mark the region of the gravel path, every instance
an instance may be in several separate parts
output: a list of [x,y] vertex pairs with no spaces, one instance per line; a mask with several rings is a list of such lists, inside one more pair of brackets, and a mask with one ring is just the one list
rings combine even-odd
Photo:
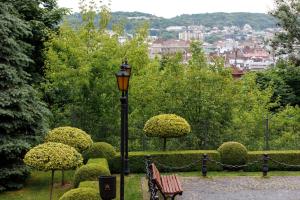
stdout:
[[177,196],[176,200],[300,200],[300,177],[285,176],[285,177],[274,176],[269,178],[253,177],[215,177],[211,178],[193,177],[180,177],[181,182],[183,186],[184,191],[182,196]]

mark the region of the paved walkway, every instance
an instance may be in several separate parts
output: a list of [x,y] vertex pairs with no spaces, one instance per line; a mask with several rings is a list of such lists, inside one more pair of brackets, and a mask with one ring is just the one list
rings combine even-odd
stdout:
[[193,177],[180,177],[183,186],[184,192],[182,196],[178,196],[175,200],[300,200],[300,177],[286,176],[284,177],[274,176],[269,178],[253,177],[215,177],[211,178]]

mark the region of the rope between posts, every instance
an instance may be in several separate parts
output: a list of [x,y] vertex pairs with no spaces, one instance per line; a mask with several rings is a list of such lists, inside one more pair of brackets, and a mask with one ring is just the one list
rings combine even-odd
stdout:
[[288,167],[299,167],[300,169],[300,165],[296,165],[288,164],[275,160],[270,157],[269,156],[269,160],[270,160],[275,163],[278,164]]
[[222,167],[229,168],[237,169],[250,166],[258,163],[262,161],[261,159],[254,161],[253,162],[242,165],[233,165],[225,164],[221,162],[214,160],[210,158],[208,158],[208,162],[209,161],[216,163],[217,165],[221,165]]

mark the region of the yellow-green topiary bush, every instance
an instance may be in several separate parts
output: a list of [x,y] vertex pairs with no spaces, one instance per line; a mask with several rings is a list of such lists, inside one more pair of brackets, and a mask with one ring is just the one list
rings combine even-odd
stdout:
[[75,148],[69,146],[61,143],[48,142],[48,143],[41,144],[33,148],[27,152],[24,158],[24,161],[27,165],[35,168],[42,171],[57,170],[62,170],[73,169],[81,165],[82,165],[83,159],[80,153],[77,152]]
[[80,129],[72,127],[66,126],[67,127],[62,127],[54,128],[53,130],[49,131],[45,138],[46,143],[47,142],[57,142],[61,143],[66,144],[73,147],[78,151],[81,152],[87,149],[91,146],[93,142],[90,136],[84,131]]
[[65,193],[59,200],[98,200],[100,199],[99,190],[97,190],[89,188],[83,187],[85,188],[79,188],[73,189]]
[[115,148],[111,145],[109,143],[103,142],[95,142],[97,143],[93,143],[90,148],[86,150],[83,154],[85,159],[96,158],[105,158],[108,160],[110,160],[114,158],[116,154]]
[[111,175],[110,172],[109,168],[105,165],[101,165],[94,163],[93,164],[89,164],[82,166],[76,170],[75,174],[74,175],[74,186],[77,187],[78,187],[79,183],[83,181],[94,181],[98,180],[98,177],[101,176],[107,176]]
[[149,137],[157,137],[164,138],[164,149],[166,149],[166,138],[170,138],[181,137],[186,135],[191,132],[191,128],[188,122],[183,118],[174,114],[162,114],[153,117],[148,120],[145,124],[144,129],[145,134]]
[[147,136],[150,137],[159,137],[163,138],[178,137],[184,136],[191,132],[191,128],[188,122],[183,118],[174,114],[162,114],[153,117],[149,119],[146,123],[144,127],[144,131]]
[[219,153],[220,153],[221,162],[228,165],[242,165],[246,164],[247,160],[247,149],[243,144],[236,142],[224,142],[218,149]]

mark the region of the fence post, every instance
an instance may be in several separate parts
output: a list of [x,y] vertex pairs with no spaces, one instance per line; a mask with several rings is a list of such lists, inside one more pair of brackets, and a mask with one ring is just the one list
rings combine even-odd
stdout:
[[202,170],[202,176],[205,177],[206,177],[207,173],[207,163],[208,159],[207,154],[203,154],[202,163],[202,167],[201,172]]
[[146,174],[148,181],[148,187],[150,192],[150,182],[152,177],[151,176],[150,166],[151,168],[150,164],[151,166],[151,156],[150,155],[146,155],[145,157],[146,163]]
[[268,154],[264,154],[263,157],[263,167],[262,168],[263,176],[266,177],[269,170],[268,163],[269,158]]

